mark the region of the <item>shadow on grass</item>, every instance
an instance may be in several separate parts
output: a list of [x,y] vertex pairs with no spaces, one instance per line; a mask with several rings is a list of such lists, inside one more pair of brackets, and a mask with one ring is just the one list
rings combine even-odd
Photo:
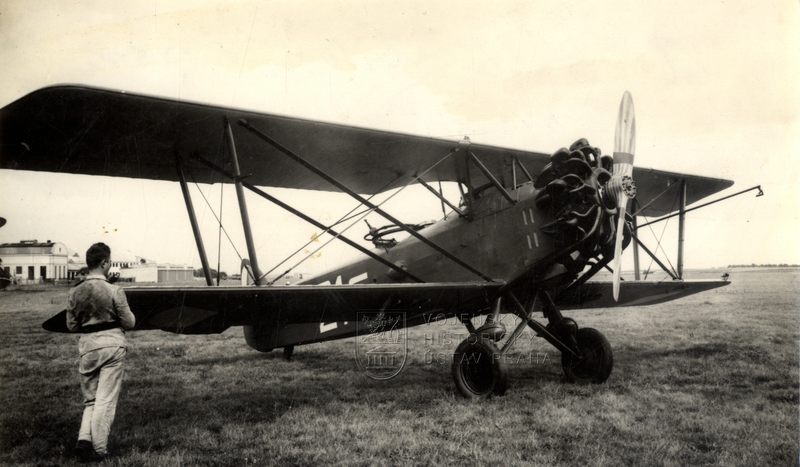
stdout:
[[719,358],[726,361],[733,360],[741,360],[749,362],[764,363],[769,363],[772,359],[770,354],[764,348],[748,344],[742,344],[735,341],[728,342],[711,342],[680,348],[676,348],[653,350],[649,350],[641,352],[634,352],[641,358],[652,358],[659,359],[669,357],[674,357],[682,359],[702,359],[710,357]]
[[77,428],[74,418],[69,411],[44,411],[41,406],[27,405],[15,407],[10,412],[5,414],[0,429],[0,450],[5,454],[17,459],[38,459],[62,456],[66,453],[70,452],[76,440]]
[[702,358],[722,354],[729,353],[733,347],[727,343],[715,343],[711,342],[682,348],[663,349],[646,351],[637,354],[643,358],[659,358],[668,357],[691,358]]
[[194,358],[188,359],[184,361],[184,364],[191,366],[201,366],[246,363],[265,361],[283,360],[283,356],[281,352],[277,351],[267,353],[263,353],[254,351],[251,353],[246,353],[234,355],[214,357]]

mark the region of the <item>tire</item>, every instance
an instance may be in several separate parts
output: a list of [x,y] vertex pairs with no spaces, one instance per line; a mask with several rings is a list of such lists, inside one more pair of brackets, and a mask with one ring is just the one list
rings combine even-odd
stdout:
[[481,399],[488,398],[494,395],[503,395],[507,388],[507,371],[505,365],[495,344],[490,340],[473,334],[461,342],[454,353],[452,367],[452,375],[458,392],[467,399]]
[[567,353],[562,353],[562,367],[567,381],[574,383],[587,383],[600,384],[605,382],[609,377],[613,368],[613,354],[610,344],[603,334],[592,328],[582,328],[577,331],[576,337],[579,349],[584,358],[579,360]]

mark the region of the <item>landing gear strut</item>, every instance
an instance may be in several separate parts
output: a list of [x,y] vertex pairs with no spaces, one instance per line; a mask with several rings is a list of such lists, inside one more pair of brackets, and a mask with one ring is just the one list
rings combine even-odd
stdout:
[[453,356],[452,373],[456,387],[461,395],[472,399],[503,395],[508,387],[508,376],[504,357],[526,326],[534,330],[537,336],[544,338],[562,353],[562,365],[566,382],[603,384],[608,378],[613,368],[613,352],[607,340],[598,330],[591,328],[579,328],[574,320],[562,316],[548,293],[542,289],[535,297],[542,299],[544,316],[549,320],[547,326],[531,318],[536,301],[534,299],[526,309],[511,292],[507,294],[514,307],[514,311],[522,320],[500,350],[496,345],[505,335],[505,328],[498,320],[501,304],[498,298],[493,313],[488,316],[484,325],[476,329],[469,320],[462,320],[471,334],[457,348]]

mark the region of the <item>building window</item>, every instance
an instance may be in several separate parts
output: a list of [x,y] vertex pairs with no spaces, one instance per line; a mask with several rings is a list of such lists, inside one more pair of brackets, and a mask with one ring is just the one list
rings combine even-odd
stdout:
[[34,278],[34,266],[28,266],[28,280],[33,280]]
[[16,266],[16,274],[21,275],[23,270],[22,267],[23,266]]

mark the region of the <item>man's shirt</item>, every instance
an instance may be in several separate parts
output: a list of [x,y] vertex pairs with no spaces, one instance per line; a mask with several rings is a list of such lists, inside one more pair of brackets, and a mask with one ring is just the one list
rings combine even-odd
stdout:
[[66,323],[68,328],[72,331],[80,331],[82,327],[100,324],[118,322],[121,327],[88,333],[81,336],[79,343],[79,351],[81,356],[90,351],[108,347],[126,347],[127,343],[123,329],[132,329],[135,325],[135,317],[130,309],[123,289],[107,282],[105,276],[93,274],[86,277],[84,282],[72,288],[69,293]]

